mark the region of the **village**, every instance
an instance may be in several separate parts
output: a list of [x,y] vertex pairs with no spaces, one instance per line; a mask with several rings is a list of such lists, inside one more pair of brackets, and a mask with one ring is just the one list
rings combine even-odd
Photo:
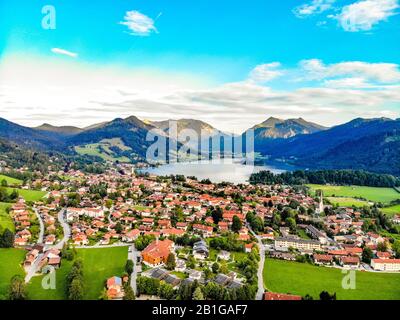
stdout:
[[[224,296],[210,293],[208,298],[221,299],[301,299],[301,296],[289,295],[284,292],[271,292],[264,289],[263,272],[265,258],[308,263],[322,267],[375,272],[400,272],[400,262],[390,244],[388,239],[365,228],[364,219],[367,213],[358,211],[352,207],[335,207],[324,202],[322,194],[313,196],[306,190],[283,185],[217,184],[208,180],[200,181],[193,177],[174,176],[161,177],[135,172],[131,165],[120,165],[101,174],[85,174],[79,171],[52,172],[31,182],[30,188],[39,187],[48,194],[43,200],[28,204],[21,198],[11,207],[10,212],[16,226],[14,246],[28,249],[24,265],[27,282],[39,274],[49,272],[49,267],[56,269],[62,265],[64,258],[62,253],[71,248],[106,248],[122,246],[129,246],[128,258],[133,266],[129,274],[116,274],[112,277],[104,280],[107,299],[123,299],[127,282],[140,300],[155,297],[168,299],[183,288],[200,285],[212,292],[213,285],[224,289]],[[162,294],[152,289],[156,281],[157,286],[167,284],[169,289]],[[393,217],[393,223],[400,224],[399,215]]]

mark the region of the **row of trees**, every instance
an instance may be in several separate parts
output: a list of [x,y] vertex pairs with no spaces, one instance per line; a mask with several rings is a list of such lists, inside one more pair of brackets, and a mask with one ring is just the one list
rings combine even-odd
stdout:
[[257,286],[248,284],[243,285],[239,288],[231,289],[226,288],[210,280],[206,285],[202,285],[195,281],[193,282],[183,281],[176,291],[171,285],[160,280],[141,276],[139,277],[137,282],[138,294],[156,295],[163,299],[172,300],[172,299],[181,300],[207,300],[205,299],[214,300],[250,300],[254,299],[257,290]]
[[379,174],[355,170],[326,170],[308,171],[298,170],[291,172],[286,172],[276,175],[269,171],[262,171],[251,175],[250,179],[250,183],[255,184],[277,184],[300,185],[311,183],[312,184],[321,184],[350,185],[354,185],[378,187],[396,187],[400,186],[400,178],[386,174]]
[[83,264],[82,260],[78,259],[76,260],[75,260],[69,273],[67,276],[67,298],[70,300],[82,300],[83,298],[84,293],[83,268]]

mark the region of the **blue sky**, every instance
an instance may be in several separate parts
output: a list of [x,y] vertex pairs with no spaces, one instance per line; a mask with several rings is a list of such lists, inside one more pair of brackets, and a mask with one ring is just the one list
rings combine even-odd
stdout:
[[[18,79],[10,71],[21,60],[25,61],[30,77],[39,76],[33,66],[41,65],[43,69],[77,70],[77,75],[69,75],[70,82],[81,73],[91,79],[97,78],[96,72],[111,72],[119,91],[123,91],[144,78],[150,86],[152,81],[159,82],[155,98],[144,94],[148,87],[143,87],[140,92],[130,92],[129,99],[125,100],[110,93],[109,97],[88,96],[71,102],[76,110],[89,113],[95,102],[104,109],[96,120],[135,113],[142,117],[158,120],[163,117],[173,117],[174,111],[187,104],[187,112],[179,111],[177,115],[200,117],[204,107],[208,114],[204,119],[220,127],[228,120],[227,114],[237,113],[237,118],[233,117],[231,123],[241,129],[254,123],[262,114],[278,116],[283,107],[282,117],[310,116],[313,120],[332,125],[358,116],[399,116],[398,85],[400,81],[397,74],[400,61],[400,18],[397,0],[293,0],[277,1],[255,0],[244,1],[210,0],[149,0],[143,1],[113,0],[85,1],[67,0],[2,0],[0,4],[0,67],[0,84],[9,104],[26,108],[26,101],[12,100],[23,87],[15,88]],[[35,103],[29,122],[24,110],[7,115],[15,120],[33,125],[47,119],[39,113],[41,107],[48,114],[46,103],[32,99]],[[42,29],[42,6],[52,4],[56,11],[56,30]],[[329,109],[319,109],[319,115],[304,107],[313,97],[323,95],[315,104]],[[362,92],[372,94],[364,113],[358,112],[363,104],[359,97]],[[51,83],[52,76],[43,72],[42,87],[36,89],[44,93]],[[332,100],[335,95],[343,94],[344,89],[352,91],[348,101]],[[58,114],[48,118],[49,122],[58,119],[60,114],[68,115],[61,105]],[[241,121],[240,111],[253,114],[246,122]],[[174,90],[164,91],[164,80],[175,85]],[[70,116],[71,121],[81,125],[87,124]],[[350,16],[352,25],[344,25],[345,18]],[[383,101],[386,91],[390,89],[390,99]],[[78,95],[79,91],[70,88],[69,95]],[[314,90],[309,96],[304,94],[303,89]],[[64,82],[58,85],[67,90],[69,84]],[[100,81],[97,88],[111,84]],[[264,101],[257,110],[256,99]],[[133,21],[125,20],[130,11]],[[24,71],[20,69],[19,76],[26,78]],[[336,121],[332,120],[332,113],[338,116]],[[349,113],[344,105],[352,107]],[[119,82],[118,73],[124,74]],[[147,112],[154,107],[156,113]],[[280,99],[279,105],[271,102]],[[129,102],[136,108],[129,108]]]

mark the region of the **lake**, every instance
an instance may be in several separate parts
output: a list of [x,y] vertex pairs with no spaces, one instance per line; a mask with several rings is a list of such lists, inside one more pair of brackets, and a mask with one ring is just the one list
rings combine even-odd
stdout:
[[213,182],[219,183],[220,182],[243,183],[247,183],[251,174],[259,172],[263,170],[268,170],[276,174],[293,170],[293,168],[284,164],[259,165],[255,166],[244,165],[238,162],[234,162],[230,159],[223,159],[225,160],[208,161],[186,162],[162,165],[154,168],[145,169],[142,171],[161,176],[174,175],[195,176],[200,180],[209,178]]

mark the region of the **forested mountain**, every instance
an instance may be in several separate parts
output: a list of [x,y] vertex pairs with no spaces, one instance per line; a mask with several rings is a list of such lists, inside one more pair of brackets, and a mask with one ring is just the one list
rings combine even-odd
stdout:
[[362,169],[370,171],[396,174],[400,176],[400,167],[399,163],[400,155],[400,120],[394,120],[385,118],[373,119],[363,119],[359,118],[344,124],[322,131],[306,135],[300,135],[287,139],[275,139],[262,146],[256,145],[256,151],[274,158],[286,159],[288,161],[299,166],[307,168],[350,169]]

